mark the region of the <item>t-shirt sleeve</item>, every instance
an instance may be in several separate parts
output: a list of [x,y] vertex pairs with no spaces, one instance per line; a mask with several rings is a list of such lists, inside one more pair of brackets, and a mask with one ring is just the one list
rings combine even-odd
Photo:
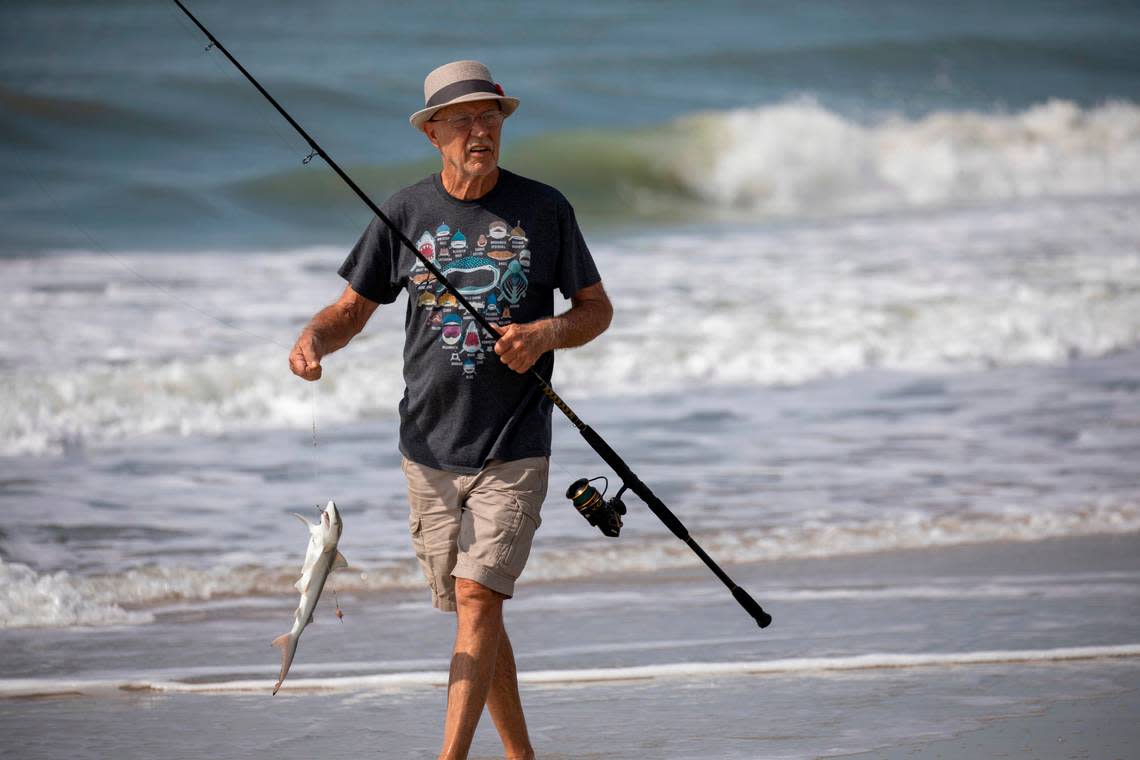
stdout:
[[403,288],[399,273],[400,245],[387,226],[376,216],[365,230],[348,255],[338,272],[357,293],[377,303],[386,304],[395,301]]
[[579,227],[572,206],[564,199],[559,205],[559,220],[560,248],[557,268],[558,286],[564,298],[571,299],[580,289],[599,282],[601,278]]

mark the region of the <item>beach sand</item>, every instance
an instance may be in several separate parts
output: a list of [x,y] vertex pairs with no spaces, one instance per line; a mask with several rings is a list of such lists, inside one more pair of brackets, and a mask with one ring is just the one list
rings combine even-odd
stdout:
[[1135,688],[1116,695],[1085,700],[1053,703],[1031,716],[989,720],[985,727],[948,739],[923,743],[910,743],[847,757],[854,759],[909,760],[913,758],[938,758],[942,760],[977,760],[981,758],[1033,758],[1037,760],[1124,760],[1137,757],[1140,732],[1136,724],[1140,711],[1140,692]]
[[[508,623],[518,655],[531,734],[542,758],[814,758],[866,753],[865,757],[1127,757],[1140,736],[1134,720],[1140,676],[1140,622],[1136,603],[1140,537],[1134,534],[1025,543],[990,544],[734,566],[731,571],[776,617],[771,629],[758,630],[710,575],[699,569],[587,582],[529,583],[508,606]],[[5,756],[24,758],[253,757],[295,755],[397,758],[434,758],[443,714],[451,618],[430,609],[423,592],[340,596],[346,623],[335,623],[330,607],[303,639],[294,671],[277,697],[268,696],[278,667],[267,642],[288,617],[291,599],[247,605],[240,600],[160,613],[153,624],[118,628],[3,632],[0,725]],[[471,757],[500,757],[493,725],[484,718]]]

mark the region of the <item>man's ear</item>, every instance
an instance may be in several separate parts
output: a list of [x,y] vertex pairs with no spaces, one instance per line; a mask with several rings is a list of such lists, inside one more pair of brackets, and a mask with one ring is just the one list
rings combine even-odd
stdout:
[[422,129],[432,145],[438,149],[440,149],[440,145],[436,135],[436,126],[429,121],[423,123]]

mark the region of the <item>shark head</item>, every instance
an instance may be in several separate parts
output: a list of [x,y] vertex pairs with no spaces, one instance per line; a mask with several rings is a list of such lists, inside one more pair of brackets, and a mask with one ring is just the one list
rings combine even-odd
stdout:
[[334,502],[330,500],[321,514],[320,531],[322,539],[326,546],[330,545],[334,545],[339,541],[343,528],[343,524],[338,510]]

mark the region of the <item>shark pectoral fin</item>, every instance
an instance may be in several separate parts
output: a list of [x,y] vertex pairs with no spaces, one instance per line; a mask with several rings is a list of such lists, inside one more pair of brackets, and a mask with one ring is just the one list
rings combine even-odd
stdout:
[[295,512],[290,514],[292,514],[300,520],[306,527],[306,529],[311,529],[312,525],[313,525],[308,519],[303,516]]
[[348,562],[344,556],[338,550],[331,566],[332,570],[344,568],[348,566]]

